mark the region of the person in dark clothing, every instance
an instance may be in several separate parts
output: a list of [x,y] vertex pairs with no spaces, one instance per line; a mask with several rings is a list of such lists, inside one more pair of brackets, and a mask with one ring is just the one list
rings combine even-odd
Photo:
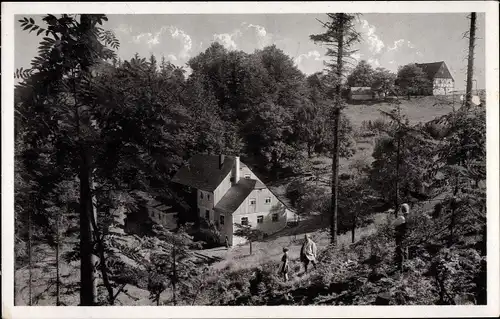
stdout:
[[284,281],[288,281],[289,264],[288,255],[288,248],[284,247],[283,249],[283,253],[284,253],[281,260],[281,264],[279,273],[283,276]]
[[392,225],[395,227],[395,240],[396,246],[395,261],[398,267],[402,272],[403,268],[403,262],[405,258],[405,253],[406,251],[404,243],[405,238],[407,229],[406,219],[409,212],[409,204],[402,204],[398,216]]

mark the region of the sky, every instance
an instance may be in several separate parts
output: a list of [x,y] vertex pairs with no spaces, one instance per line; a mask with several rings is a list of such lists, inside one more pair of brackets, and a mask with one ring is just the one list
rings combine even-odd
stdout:
[[[322,71],[324,66],[326,48],[310,40],[309,35],[322,33],[324,29],[319,21],[327,21],[326,15],[322,14],[162,14],[155,15],[122,14],[118,15],[108,15],[109,21],[104,24],[104,28],[114,31],[121,44],[117,52],[118,56],[128,60],[136,53],[144,57],[154,54],[158,60],[163,56],[176,65],[183,66],[192,57],[205,50],[213,42],[217,41],[230,50],[242,50],[249,53],[266,46],[274,44],[292,58],[300,70],[307,74]],[[357,52],[352,55],[354,59],[368,61],[373,67],[383,67],[396,72],[398,67],[405,64],[444,61],[455,79],[455,89],[460,90],[465,88],[468,46],[468,40],[462,36],[469,28],[468,13],[413,13],[409,14],[393,13],[366,13],[359,16],[356,22],[356,29],[361,35],[361,41],[353,47]],[[16,15],[15,40],[15,68],[28,67],[31,60],[36,54],[37,43],[42,39],[21,29]],[[478,12],[477,27],[477,39],[475,55],[475,77],[478,89],[485,88],[485,15]],[[31,16],[39,23],[43,23],[40,16]]]

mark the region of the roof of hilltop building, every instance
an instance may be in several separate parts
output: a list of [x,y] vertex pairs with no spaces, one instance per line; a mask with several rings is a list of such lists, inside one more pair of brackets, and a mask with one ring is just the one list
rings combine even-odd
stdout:
[[237,184],[233,185],[221,199],[214,208],[215,210],[223,212],[227,212],[231,213],[235,211],[241,204],[250,194],[254,189],[264,189],[267,187],[261,182],[253,179],[249,179],[241,178]]
[[444,61],[439,61],[441,62],[423,63],[416,63],[416,65],[422,69],[427,75],[429,79],[440,78],[448,78],[453,80],[453,78],[451,74]]
[[231,156],[225,156],[222,167],[220,167],[220,159],[218,155],[198,154],[192,157],[185,166],[181,167],[172,180],[174,182],[202,190],[212,192],[217,188],[224,179],[231,171],[235,163],[235,158]]

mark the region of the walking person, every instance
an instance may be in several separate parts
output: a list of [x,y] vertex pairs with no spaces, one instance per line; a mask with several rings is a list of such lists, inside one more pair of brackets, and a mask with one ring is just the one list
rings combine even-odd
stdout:
[[405,257],[406,249],[404,244],[404,240],[406,235],[407,225],[406,221],[409,211],[409,205],[405,203],[406,204],[402,204],[398,213],[398,217],[396,219],[393,223],[395,230],[395,235],[396,249],[395,260],[396,264],[400,271],[403,271],[403,264]]
[[302,262],[304,265],[304,272],[307,272],[309,263],[313,263],[312,264],[316,269],[316,260],[317,250],[316,243],[313,242],[309,234],[305,234],[305,240],[302,246],[300,254],[300,258]]
[[281,260],[281,264],[279,272],[282,277],[283,275],[283,278],[285,282],[288,281],[289,263],[288,252],[288,248],[284,247],[283,249],[283,253],[284,253]]
[[226,249],[229,249],[229,243],[228,238],[229,237],[225,236],[225,243]]

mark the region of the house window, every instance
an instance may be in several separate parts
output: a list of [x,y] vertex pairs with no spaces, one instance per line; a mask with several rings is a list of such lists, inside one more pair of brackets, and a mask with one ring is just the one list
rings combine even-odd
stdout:
[[250,205],[255,205],[256,204],[256,200],[257,199],[253,198],[251,199],[250,200]]
[[210,195],[208,193],[207,198],[209,201],[210,199]]
[[258,217],[257,215],[257,222],[258,224],[262,224],[263,222],[263,221],[264,216],[263,215],[259,215]]
[[251,175],[249,174],[245,174],[244,177],[246,179],[250,179],[251,177]]
[[271,203],[271,199],[272,198],[268,197],[265,199],[265,203],[268,204],[270,204]]
[[248,218],[246,217],[242,217],[241,220],[241,225],[246,226],[248,225]]
[[205,212],[205,219],[209,220],[210,218],[210,212],[211,211],[207,210]]
[[224,215],[220,215],[219,217],[220,225],[224,225]]
[[278,214],[277,213],[273,213],[272,216],[272,220],[273,222],[277,222],[278,220]]
[[203,199],[203,194],[204,193],[200,192],[200,198]]

